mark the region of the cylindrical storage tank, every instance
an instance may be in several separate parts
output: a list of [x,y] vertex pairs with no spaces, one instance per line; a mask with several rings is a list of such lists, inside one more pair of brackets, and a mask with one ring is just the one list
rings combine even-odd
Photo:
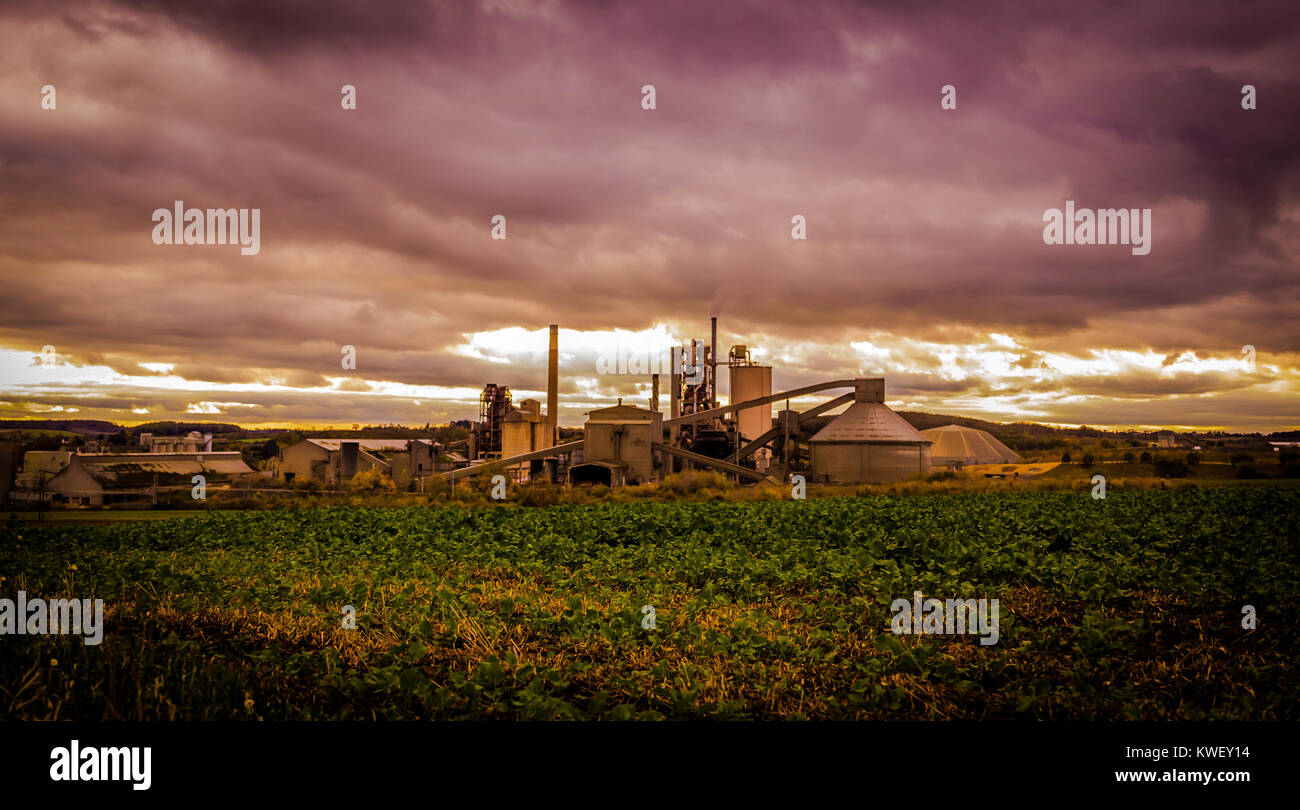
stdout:
[[880,402],[856,402],[810,439],[813,481],[846,484],[892,482],[931,471],[931,444],[908,423]]
[[[768,396],[772,393],[772,367],[759,365],[730,365],[730,395],[732,404]],[[747,439],[755,439],[772,427],[772,406],[769,404],[740,410],[738,417],[740,432]]]

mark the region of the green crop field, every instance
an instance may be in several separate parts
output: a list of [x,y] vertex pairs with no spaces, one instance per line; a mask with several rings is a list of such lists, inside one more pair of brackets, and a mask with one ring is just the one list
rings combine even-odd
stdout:
[[[1300,582],[1300,492],[1293,489],[1235,488],[1119,491],[1100,501],[1075,491],[783,501],[377,509],[347,507],[198,514],[189,519],[97,525],[7,523],[0,532],[0,596],[104,598],[106,615],[103,644],[88,646],[77,636],[0,635],[0,719],[591,718],[907,719],[911,718],[1300,719],[1296,598]],[[999,599],[1000,629],[996,644],[982,645],[975,635],[896,635],[889,631],[891,602],[920,590],[926,597]],[[1243,629],[1245,605],[1257,611],[1257,628]],[[343,628],[344,605],[355,608],[356,629]]]

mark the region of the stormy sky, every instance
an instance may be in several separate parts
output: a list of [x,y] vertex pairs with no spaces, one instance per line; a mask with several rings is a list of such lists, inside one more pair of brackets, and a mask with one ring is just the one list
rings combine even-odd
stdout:
[[[744,343],[773,368],[776,390],[842,377],[884,375],[891,406],[1008,421],[1273,431],[1300,425],[1300,7],[1293,3],[749,3],[385,2],[221,0],[180,4],[143,0],[67,4],[18,0],[0,9],[0,418],[192,419],[258,424],[431,423],[474,416],[485,381],[544,400],[547,324],[561,324],[561,425],[620,396],[644,404],[648,377],[600,373],[602,354],[651,353],[692,337],[707,339],[710,314],[719,316],[721,350]],[[1045,245],[1043,213],[1070,201],[1084,209],[1151,208],[1152,250],[1135,256],[1128,245]],[[260,209],[260,252],[243,256],[238,245],[155,245],[153,211],[184,207]],[[507,239],[492,239],[494,216],[505,216]],[[342,108],[342,86],[355,87],[356,109]],[[342,346],[355,347],[356,369],[342,368]],[[805,218],[807,239],[791,238],[795,215]],[[943,86],[954,87],[956,109],[942,109]],[[1255,87],[1255,109],[1242,109],[1245,84]]]

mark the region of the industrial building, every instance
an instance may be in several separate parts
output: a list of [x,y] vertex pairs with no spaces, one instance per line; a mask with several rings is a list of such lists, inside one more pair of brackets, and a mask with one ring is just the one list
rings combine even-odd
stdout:
[[183,436],[156,436],[150,433],[141,433],[137,438],[138,443],[145,452],[158,453],[185,453],[212,452],[212,434],[201,434],[196,431],[191,431]]
[[44,484],[44,491],[52,502],[86,506],[156,499],[159,492],[192,489],[194,475],[204,475],[206,489],[212,489],[237,483],[253,472],[243,461],[239,452],[197,453],[72,454],[64,467]]
[[977,464],[1015,463],[1019,461],[1019,456],[987,431],[953,424],[921,431],[920,435],[932,442],[931,453],[931,462],[934,467],[956,469]]
[[501,460],[513,459],[513,463],[507,463],[506,472],[514,481],[525,482],[539,476],[552,480],[563,475],[572,454],[561,456],[544,452],[555,445],[558,437],[558,325],[552,324],[549,328],[547,407],[544,413],[538,400],[526,399],[515,406],[509,386],[487,382],[480,396],[480,412],[478,422],[471,424],[470,437],[464,442],[469,466],[474,466]]
[[884,379],[859,380],[853,404],[825,427],[810,438],[812,481],[826,483],[875,483],[896,481],[931,470],[930,441],[884,404]]
[[610,486],[638,485],[662,479],[662,462],[652,450],[662,437],[662,413],[624,404],[620,398],[617,405],[590,412],[584,428],[583,451],[583,462],[569,467],[568,478],[571,484],[601,483]]
[[311,480],[330,487],[346,486],[355,473],[377,468],[389,475],[400,489],[418,488],[421,481],[428,476],[451,469],[463,463],[463,457],[448,453],[441,444],[425,439],[351,439],[309,438],[285,448],[276,464],[275,475],[289,484]]
[[61,451],[28,451],[23,454],[22,469],[16,476],[15,483],[19,489],[35,489],[39,487],[42,481],[51,479],[69,465],[74,452]]
[[[452,481],[477,473],[484,462],[501,461],[517,480],[539,475],[574,485],[602,484],[620,486],[655,482],[676,471],[703,468],[718,470],[738,480],[780,482],[798,473],[810,481],[847,484],[894,481],[931,471],[930,441],[885,405],[883,378],[833,380],[773,394],[772,367],[755,362],[748,345],[734,345],[723,360],[718,353],[717,318],[712,319],[709,343],[694,339],[671,349],[671,372],[668,380],[669,412],[660,412],[661,374],[651,371],[649,408],[623,404],[589,411],[582,440],[556,444],[557,327],[552,324],[545,431],[539,403],[529,400],[515,409],[506,386],[488,383],[480,399],[480,417],[468,440],[470,466],[442,474]],[[790,409],[788,401],[833,389],[851,389],[802,412]],[[724,366],[729,374],[730,402],[720,405],[719,372]],[[847,404],[847,408],[822,428],[819,417]],[[772,419],[773,404],[784,400],[787,406]]]

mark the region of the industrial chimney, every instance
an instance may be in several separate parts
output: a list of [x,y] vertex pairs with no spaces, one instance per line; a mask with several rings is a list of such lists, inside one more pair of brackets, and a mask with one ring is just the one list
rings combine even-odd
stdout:
[[558,442],[558,325],[553,323],[550,327],[549,358],[548,363],[547,414],[547,421],[550,439],[549,446],[555,446]]
[[710,375],[709,382],[709,391],[710,401],[708,405],[709,409],[718,407],[717,375],[717,316],[711,318],[711,340],[709,360]]

